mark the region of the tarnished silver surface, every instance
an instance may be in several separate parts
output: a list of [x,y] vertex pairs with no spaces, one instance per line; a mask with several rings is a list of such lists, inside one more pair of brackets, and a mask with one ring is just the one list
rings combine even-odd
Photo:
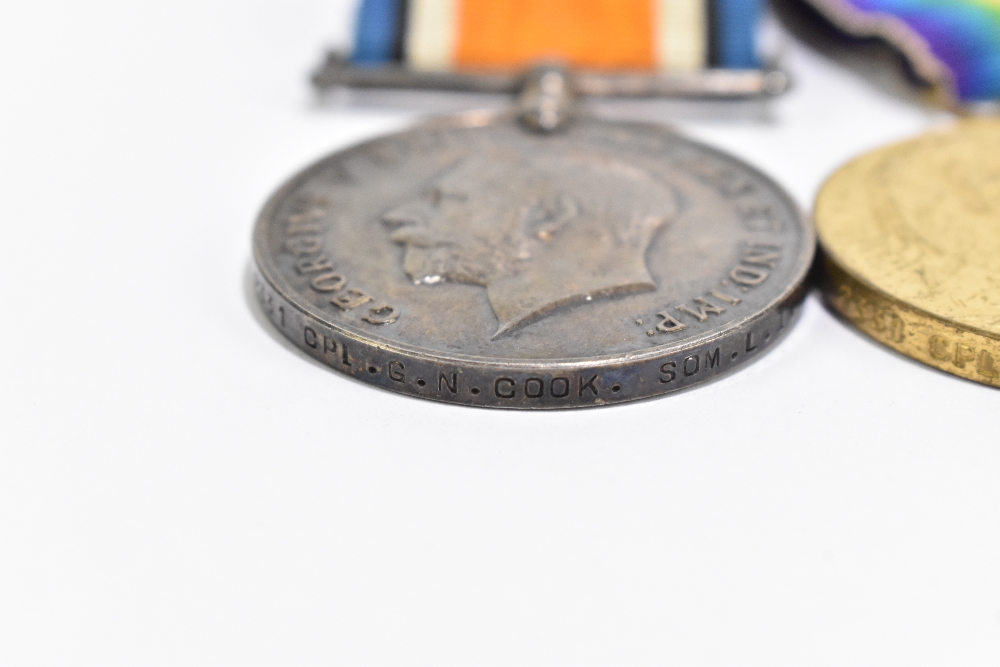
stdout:
[[[690,72],[622,72],[574,71],[575,88],[580,95],[599,97],[643,97],[652,96],[721,99],[733,99],[776,96],[786,92],[791,84],[786,72],[775,69],[747,70],[710,69]],[[342,86],[364,88],[404,88],[517,94],[524,85],[524,74],[516,72],[428,72],[412,70],[400,65],[369,67],[354,67],[342,53],[330,52],[322,65],[311,79],[317,89],[324,90]]]
[[336,153],[298,174],[272,197],[260,215],[254,237],[258,297],[278,330],[311,356],[357,379],[413,396],[477,406],[520,408],[567,408],[629,401],[681,389],[737,369],[775,344],[796,317],[814,247],[814,234],[787,196],[770,179],[740,161],[658,126],[607,122],[580,116],[556,133],[527,131],[514,114],[472,114],[437,120]]

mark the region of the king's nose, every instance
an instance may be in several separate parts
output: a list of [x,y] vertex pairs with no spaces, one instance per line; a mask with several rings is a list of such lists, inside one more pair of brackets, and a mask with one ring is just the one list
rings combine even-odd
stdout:
[[426,222],[427,217],[425,210],[426,206],[418,202],[411,202],[392,209],[384,213],[381,218],[381,223],[390,229],[397,229],[406,225],[417,225]]

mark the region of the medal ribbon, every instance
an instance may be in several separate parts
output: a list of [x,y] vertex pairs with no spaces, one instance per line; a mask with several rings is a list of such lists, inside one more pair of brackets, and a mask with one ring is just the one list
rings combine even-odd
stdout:
[[829,18],[852,34],[883,37],[904,53],[922,78],[941,86],[959,100],[970,102],[1000,99],[1000,0],[809,0]]
[[362,0],[358,16],[353,62],[357,65],[379,65],[402,61],[410,68],[426,71],[521,69],[539,61],[556,60],[582,69],[692,71],[708,67],[749,68],[758,67],[754,34],[765,0]]

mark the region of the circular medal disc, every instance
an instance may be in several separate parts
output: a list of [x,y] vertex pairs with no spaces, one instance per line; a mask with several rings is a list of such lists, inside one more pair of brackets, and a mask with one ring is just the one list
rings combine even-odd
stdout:
[[475,406],[518,408],[570,408],[635,400],[691,386],[734,370],[764,352],[785,333],[797,313],[814,247],[814,234],[789,198],[771,180],[742,162],[657,126],[578,118],[563,131],[543,136],[523,129],[512,114],[470,114],[435,121],[336,153],[296,175],[270,199],[259,218],[254,237],[258,297],[274,325],[308,355],[359,380],[408,395]]
[[944,371],[986,384],[1000,387],[1000,121],[972,120],[864,155],[838,171],[823,187],[816,203],[816,219],[824,255],[824,294],[833,307],[867,334],[903,354]]

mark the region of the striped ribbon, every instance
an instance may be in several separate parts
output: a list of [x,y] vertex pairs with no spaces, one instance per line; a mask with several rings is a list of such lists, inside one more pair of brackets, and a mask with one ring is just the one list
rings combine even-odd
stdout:
[[959,100],[970,102],[1000,99],[1000,0],[808,0],[834,22],[852,34],[861,35],[875,35],[885,38],[903,52],[923,78],[946,87]]
[[691,71],[708,67],[753,68],[758,66],[754,35],[765,0],[362,0],[358,15],[353,63],[364,66],[401,62],[414,69],[428,71],[508,69],[522,68],[540,60],[559,60],[577,68],[615,70],[652,70]]

